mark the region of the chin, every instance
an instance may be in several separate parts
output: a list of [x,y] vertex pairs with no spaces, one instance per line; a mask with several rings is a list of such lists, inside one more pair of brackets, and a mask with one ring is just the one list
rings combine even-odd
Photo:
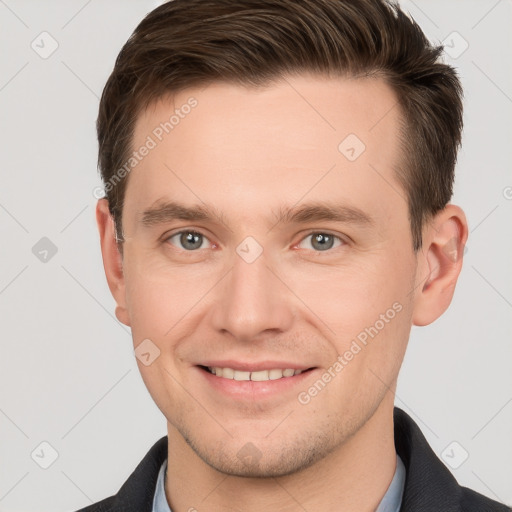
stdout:
[[232,440],[232,446],[228,446],[228,442],[224,441],[217,444],[214,449],[212,444],[206,446],[187,436],[183,436],[187,443],[200,459],[215,470],[225,475],[249,478],[275,478],[297,473],[311,466],[328,454],[333,449],[333,439],[329,441],[325,437],[306,435],[304,440],[297,439],[293,442],[289,440],[285,445],[281,439],[276,439],[274,443],[262,440],[243,442]]

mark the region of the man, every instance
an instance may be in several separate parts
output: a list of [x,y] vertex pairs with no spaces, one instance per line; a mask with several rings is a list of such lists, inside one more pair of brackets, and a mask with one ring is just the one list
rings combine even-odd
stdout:
[[167,420],[168,435],[157,442],[117,494],[82,510],[87,511],[351,511],[506,511],[506,507],[459,485],[430,448],[413,419],[394,406],[394,391],[412,325],[428,325],[449,307],[460,270],[468,229],[463,210],[449,203],[462,126],[461,88],[454,69],[438,61],[442,48],[430,46],[419,27],[396,7],[381,0],[175,0],[158,7],[141,22],[120,53],[101,99],[98,121],[99,161],[107,197],[98,201],[97,218],[107,281],[117,304],[116,317],[131,328],[140,371],[150,393]]

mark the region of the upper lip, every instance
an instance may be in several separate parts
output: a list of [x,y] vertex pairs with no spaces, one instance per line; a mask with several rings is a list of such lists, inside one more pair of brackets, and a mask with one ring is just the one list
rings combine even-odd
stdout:
[[280,361],[268,361],[255,362],[253,361],[249,362],[229,360],[209,360],[199,364],[199,366],[227,368],[240,371],[259,371],[275,369],[283,369],[306,370],[313,367],[310,365],[305,365],[297,363]]

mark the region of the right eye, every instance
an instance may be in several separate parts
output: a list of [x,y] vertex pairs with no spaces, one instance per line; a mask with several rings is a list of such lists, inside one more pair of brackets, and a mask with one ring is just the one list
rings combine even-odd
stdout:
[[[170,243],[180,249],[191,252],[195,251],[202,248],[206,248],[212,244],[207,237],[200,233],[196,231],[192,230],[184,230],[173,234],[164,240]],[[205,247],[203,247],[203,243],[207,243]]]

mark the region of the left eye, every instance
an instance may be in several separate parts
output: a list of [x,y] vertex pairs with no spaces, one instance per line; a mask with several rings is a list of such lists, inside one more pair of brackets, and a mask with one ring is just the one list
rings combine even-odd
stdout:
[[[173,239],[177,239],[180,246],[178,247],[189,251],[193,251],[198,249],[205,248],[209,246],[209,240],[205,236],[200,233],[193,231],[183,231],[173,234],[167,239],[171,244],[176,245],[173,241]],[[203,247],[203,243],[207,243],[205,247]]]
[[[314,232],[305,237],[298,246],[301,247],[304,242],[311,238],[311,246],[314,250],[319,251],[326,251],[332,249],[332,248],[341,246],[344,242],[340,237],[328,233],[320,232]],[[334,245],[337,240],[338,244],[336,246]],[[308,249],[310,247],[304,247]]]

